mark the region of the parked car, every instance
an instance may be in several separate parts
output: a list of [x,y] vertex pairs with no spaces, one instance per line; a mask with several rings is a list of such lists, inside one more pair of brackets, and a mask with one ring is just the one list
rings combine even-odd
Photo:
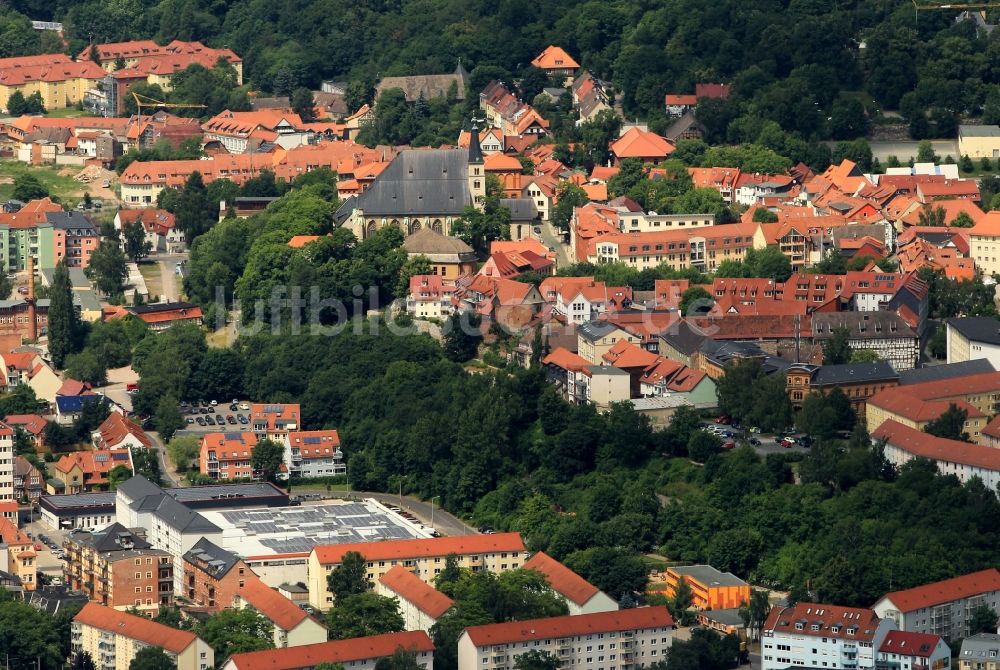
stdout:
[[195,421],[194,418],[189,416],[189,417],[186,418],[186,422],[189,426],[190,425],[194,424]]
[[238,408],[244,411],[248,411],[250,408],[248,403],[244,402],[241,402]]
[[238,420],[241,425],[246,425],[248,424],[248,420],[245,416],[241,414],[242,415],[238,415]]
[[210,405],[213,407],[217,406],[218,405],[218,401],[213,399],[213,400],[210,401]]
[[229,410],[234,412],[238,410],[238,405],[235,403],[234,403],[229,406]]
[[761,445],[761,441],[759,439],[751,437],[749,440],[749,443],[754,446],[758,446]]
[[206,425],[205,418],[199,415],[196,419],[197,424],[200,426],[204,426]]
[[794,443],[794,441],[790,440],[787,438],[781,441],[780,444],[783,448],[790,448]]
[[235,425],[237,424],[237,420],[236,419],[233,415],[229,415],[226,419],[229,424],[231,425]]
[[215,423],[220,426],[225,425],[226,422],[224,417],[221,415],[216,415],[215,419]]
[[716,420],[716,423],[726,425],[728,425],[731,421],[730,417],[724,415],[720,415]]
[[206,408],[208,413],[211,414],[215,414],[216,412],[215,408],[214,406],[210,406]]
[[735,442],[732,440],[727,440],[722,446],[723,449],[727,450],[731,450],[735,448]]

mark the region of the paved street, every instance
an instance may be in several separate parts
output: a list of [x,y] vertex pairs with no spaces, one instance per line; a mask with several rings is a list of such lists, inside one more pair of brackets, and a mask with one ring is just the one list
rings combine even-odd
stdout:
[[557,268],[565,267],[573,263],[571,252],[568,245],[562,243],[562,234],[555,229],[550,222],[541,222],[539,225],[541,231],[540,235],[533,233],[533,236],[540,239],[540,241],[548,247],[554,247],[557,252]]
[[162,286],[162,300],[169,302],[174,302],[180,300],[180,279],[176,272],[176,263],[185,261],[189,258],[187,254],[177,254],[175,255],[164,255],[156,257],[160,270]]
[[161,473],[164,479],[172,487],[179,487],[186,486],[187,482],[177,475],[168,458],[165,446],[158,433],[154,431],[147,432],[154,444],[157,451]]

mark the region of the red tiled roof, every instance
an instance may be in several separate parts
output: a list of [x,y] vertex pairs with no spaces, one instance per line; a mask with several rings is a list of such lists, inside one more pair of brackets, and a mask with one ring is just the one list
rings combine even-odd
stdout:
[[314,430],[310,431],[296,431],[288,433],[288,441],[290,448],[299,448],[303,459],[327,458],[332,457],[340,445],[340,438],[337,430]]
[[567,637],[573,636],[656,628],[669,628],[675,622],[665,607],[640,607],[618,611],[547,618],[469,627],[464,630],[476,647],[480,647],[514,642]]
[[909,387],[893,387],[881,391],[867,401],[868,405],[882,409],[900,417],[916,422],[923,422],[935,420],[948,410],[949,405],[953,404],[967,412],[969,418],[981,418],[985,415],[975,407],[963,400],[922,400],[906,392]]
[[295,604],[265,584],[257,577],[249,579],[238,591],[238,595],[256,610],[284,631],[291,631],[309,616]]
[[557,347],[548,354],[542,361],[542,365],[554,365],[565,370],[572,371],[581,371],[592,365],[589,361],[563,347]]
[[142,616],[133,615],[91,602],[86,604],[73,619],[76,622],[143,642],[149,646],[160,647],[174,654],[181,653],[197,640],[197,636],[193,633],[169,627],[152,621]]
[[128,435],[133,435],[145,448],[154,448],[151,440],[141,427],[127,419],[117,412],[111,412],[108,417],[99,427],[100,439],[104,447],[113,448],[122,442]]
[[476,535],[419,539],[391,540],[366,543],[355,543],[317,546],[313,548],[320,564],[339,564],[345,554],[352,551],[360,553],[368,560],[389,560],[407,558],[446,556],[453,553],[462,555],[501,552],[522,552],[526,550],[519,533],[498,533],[489,535]]
[[578,605],[583,605],[599,592],[598,588],[561,563],[540,551],[523,564],[522,568],[526,570],[533,570],[542,574],[552,589]]
[[578,63],[562,48],[554,45],[550,45],[532,61],[532,65],[544,70],[551,69],[576,69],[580,67]]
[[905,613],[984,593],[1000,590],[1000,571],[994,568],[984,570],[908,589],[885,594],[882,598],[890,600],[897,610]]
[[609,147],[618,159],[631,158],[665,158],[674,151],[674,146],[669,140],[649,131],[645,131],[637,127],[632,127]]
[[615,343],[602,357],[604,361],[619,369],[632,368],[646,368],[657,364],[660,359],[657,355],[633,344],[627,340],[623,339]]
[[908,632],[897,630],[891,630],[887,635],[878,651],[888,653],[898,654],[907,656],[927,658],[932,655],[941,639],[938,635],[914,632]]
[[36,436],[42,433],[47,423],[44,417],[36,414],[21,414],[17,415],[10,415],[5,418],[4,422],[10,426],[21,427],[28,433]]
[[[6,545],[28,545],[32,544],[31,539],[8,518],[0,516],[0,540]],[[15,503],[14,509],[18,508]]]
[[301,248],[321,238],[317,235],[295,235],[288,240],[288,246],[292,248]]
[[[880,621],[872,609],[855,608],[805,602],[799,603],[792,607],[773,607],[764,625],[763,630],[797,635],[831,637],[853,640],[871,641]],[[855,626],[854,634],[848,634],[848,630]],[[800,630],[795,627],[797,623],[803,624]],[[813,630],[814,625],[818,626],[818,630]]]
[[396,565],[379,579],[379,582],[435,620],[441,617],[454,604],[453,600],[428,584],[402,566]]
[[381,658],[390,656],[401,648],[418,652],[434,652],[434,646],[425,631],[408,631],[284,648],[234,654],[229,658],[237,670],[297,670],[312,668],[321,663],[337,663],[346,664],[350,662]]
[[914,456],[947,463],[953,463],[995,471],[1000,471],[1000,450],[974,444],[933,436],[890,419],[884,422],[872,433],[872,437],[880,440],[884,439],[888,444]]

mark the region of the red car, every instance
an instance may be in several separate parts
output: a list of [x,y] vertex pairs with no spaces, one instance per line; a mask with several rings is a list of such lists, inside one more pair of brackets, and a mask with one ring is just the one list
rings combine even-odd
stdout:
[[782,447],[786,448],[790,448],[794,443],[786,439],[783,439],[780,443]]
[[716,423],[726,425],[730,425],[731,421],[730,417],[723,415],[721,416],[720,416],[716,419]]
[[726,450],[730,450],[735,448],[735,444],[733,440],[727,440],[722,446],[722,448]]

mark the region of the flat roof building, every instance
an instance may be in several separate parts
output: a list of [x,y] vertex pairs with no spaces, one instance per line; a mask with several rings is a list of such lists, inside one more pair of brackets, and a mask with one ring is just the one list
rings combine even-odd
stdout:
[[694,565],[671,567],[666,570],[667,593],[673,594],[682,578],[692,588],[693,606],[701,610],[737,608],[750,602],[750,588],[748,583],[728,572],[724,573],[709,565]]

